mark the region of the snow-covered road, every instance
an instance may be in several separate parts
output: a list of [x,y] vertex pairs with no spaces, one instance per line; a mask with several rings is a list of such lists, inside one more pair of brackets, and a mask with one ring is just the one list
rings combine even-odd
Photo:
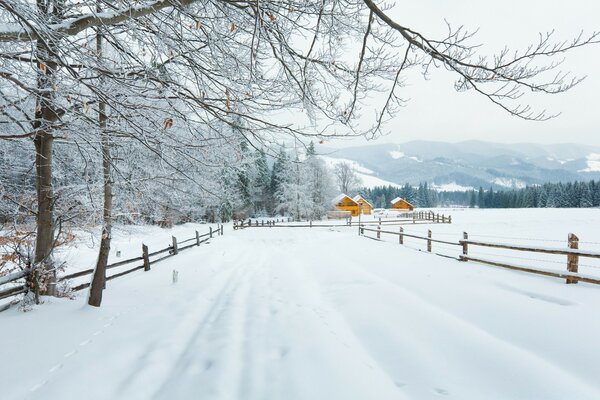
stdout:
[[[263,400],[400,399],[600,399],[600,288],[588,285],[565,285],[559,280],[453,261],[387,243],[357,237],[355,229],[283,229],[255,228],[234,232],[230,230],[207,246],[195,248],[153,268],[109,283],[103,307],[97,310],[83,306],[84,299],[57,301],[25,314],[12,310],[1,316],[3,355],[0,377],[3,399],[259,399]],[[180,282],[171,284],[172,269],[179,270]]]

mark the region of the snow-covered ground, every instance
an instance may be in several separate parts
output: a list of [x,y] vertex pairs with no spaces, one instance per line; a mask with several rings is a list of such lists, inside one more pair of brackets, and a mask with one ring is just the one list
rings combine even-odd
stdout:
[[[224,235],[155,266],[151,272],[137,272],[108,283],[102,309],[86,308],[84,296],[71,300],[52,299],[26,314],[13,309],[0,314],[2,357],[0,373],[1,399],[265,399],[269,400],[392,399],[600,399],[600,287],[586,284],[565,285],[562,280],[461,262],[413,250],[419,245],[400,246],[392,236],[381,242],[357,236],[357,228],[256,228],[234,231],[227,225]],[[597,237],[600,210],[452,210],[454,224],[430,226],[435,234],[479,234],[526,239],[563,240],[570,230],[591,241]],[[179,283],[171,283],[172,269],[179,270]],[[413,226],[413,230],[427,230],[428,226]]]

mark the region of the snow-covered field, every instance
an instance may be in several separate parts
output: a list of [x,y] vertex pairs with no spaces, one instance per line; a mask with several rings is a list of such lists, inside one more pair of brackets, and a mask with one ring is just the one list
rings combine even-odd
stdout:
[[[0,376],[1,399],[260,399],[265,400],[396,399],[600,399],[600,286],[585,284],[565,285],[562,280],[461,262],[416,251],[421,242],[398,246],[396,236],[377,241],[357,236],[357,228],[257,228],[234,231],[226,225],[224,235],[155,266],[151,272],[140,272],[109,282],[102,309],[86,308],[84,295],[75,300],[53,299],[25,314],[14,309],[0,314],[2,357]],[[490,235],[489,240],[528,243],[563,246],[570,231],[578,234],[582,241],[599,241],[600,210],[442,210],[452,214],[454,224],[406,227],[419,233],[431,228],[435,235],[458,239],[464,229],[471,235]],[[149,229],[160,244],[168,245],[170,232]],[[137,240],[129,239],[119,247],[137,252]],[[171,283],[172,269],[179,270],[179,283]]]

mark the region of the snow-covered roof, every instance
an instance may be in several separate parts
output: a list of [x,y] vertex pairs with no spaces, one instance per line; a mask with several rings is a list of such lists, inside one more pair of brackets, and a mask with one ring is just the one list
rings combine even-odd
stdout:
[[413,205],[404,199],[400,197],[397,197],[391,201],[391,204],[394,204],[400,201],[404,201],[408,204],[412,206]]
[[361,196],[359,195],[358,195],[354,197],[353,200],[358,203],[362,200],[363,202],[369,204],[372,208],[372,204]]
[[336,204],[340,202],[340,201],[346,197],[350,198],[351,199],[349,196],[343,193],[337,196],[332,200],[332,204]]

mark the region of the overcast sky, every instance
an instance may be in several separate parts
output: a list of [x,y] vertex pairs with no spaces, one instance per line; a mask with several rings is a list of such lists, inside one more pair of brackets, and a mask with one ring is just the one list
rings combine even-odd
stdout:
[[[386,127],[389,134],[372,143],[394,142],[399,143],[417,139],[449,141],[453,142],[474,139],[510,143],[518,142],[555,143],[573,142],[600,146],[600,45],[593,45],[566,54],[567,59],[562,69],[567,69],[579,76],[588,76],[585,81],[567,93],[550,96],[535,96],[532,105],[539,109],[547,109],[550,113],[561,112],[561,116],[546,122],[528,122],[511,116],[492,104],[486,99],[472,92],[457,93],[453,87],[455,77],[446,71],[437,71],[427,82],[419,75],[413,77],[403,89],[403,96],[412,99]],[[588,33],[600,30],[600,0],[549,1],[545,0],[504,0],[500,2],[483,0],[420,0],[413,2],[398,1],[394,10],[389,12],[399,22],[422,33],[440,38],[446,31],[444,18],[454,26],[464,25],[472,30],[479,29],[478,42],[485,43],[484,52],[497,52],[506,45],[513,50],[522,49],[538,40],[538,33],[556,30],[556,39],[568,39],[577,36],[582,29]],[[339,147],[362,145],[367,143],[364,138],[326,143],[330,146]]]

